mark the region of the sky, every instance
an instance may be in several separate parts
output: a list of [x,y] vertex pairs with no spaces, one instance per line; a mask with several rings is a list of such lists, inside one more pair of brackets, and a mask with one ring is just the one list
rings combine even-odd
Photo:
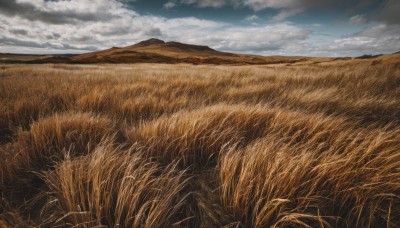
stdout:
[[0,52],[7,53],[52,54],[57,53],[82,53],[116,47],[128,46],[150,38],[156,38],[168,41],[175,41],[192,44],[205,45],[220,51],[266,55],[334,56],[355,56],[393,53],[400,51],[400,0],[224,0],[0,0]]

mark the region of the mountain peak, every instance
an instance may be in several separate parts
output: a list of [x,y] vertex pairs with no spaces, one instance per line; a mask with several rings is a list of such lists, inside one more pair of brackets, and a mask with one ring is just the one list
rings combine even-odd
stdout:
[[136,44],[138,46],[142,46],[157,45],[164,44],[166,43],[162,40],[154,38],[149,39],[144,41],[142,41]]

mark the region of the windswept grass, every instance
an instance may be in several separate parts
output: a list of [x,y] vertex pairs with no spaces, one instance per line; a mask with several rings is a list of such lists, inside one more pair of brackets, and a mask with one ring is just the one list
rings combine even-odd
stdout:
[[83,225],[91,227],[105,225],[112,227],[120,226],[125,227],[168,227],[185,219],[183,208],[187,195],[183,190],[188,182],[183,171],[176,170],[174,162],[164,168],[154,163],[150,163],[141,157],[140,153],[133,154],[128,151],[123,152],[109,147],[98,147],[91,154],[75,160],[68,157],[54,171],[46,173],[44,178],[52,193],[46,196],[47,201],[42,212],[43,220],[50,226],[58,225],[65,226],[72,226]]
[[1,69],[0,88],[0,227],[263,227],[400,227],[400,63],[397,57],[382,58],[379,62],[369,59],[312,64],[255,66],[200,66],[178,65],[3,65]]

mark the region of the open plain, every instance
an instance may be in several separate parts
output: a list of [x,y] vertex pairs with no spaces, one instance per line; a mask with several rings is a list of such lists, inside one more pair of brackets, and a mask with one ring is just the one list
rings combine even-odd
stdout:
[[399,53],[371,58],[329,61],[313,59],[297,63],[272,64],[261,66],[243,66],[168,64],[103,64],[81,65],[57,64],[4,64],[0,66],[0,227],[34,226],[51,227],[317,227],[400,227],[400,62]]

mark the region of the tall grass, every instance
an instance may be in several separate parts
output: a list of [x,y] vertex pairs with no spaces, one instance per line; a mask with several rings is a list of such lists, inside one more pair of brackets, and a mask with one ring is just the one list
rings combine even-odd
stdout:
[[75,160],[68,157],[54,171],[46,173],[44,178],[51,192],[46,198],[47,202],[43,208],[42,215],[44,222],[50,225],[75,226],[79,225],[92,226],[106,225],[110,227],[120,226],[125,227],[157,227],[170,226],[180,222],[184,217],[178,215],[183,213],[183,208],[187,195],[183,190],[187,182],[184,171],[176,171],[174,163],[163,168],[142,158],[139,153],[122,152],[108,146],[96,148],[91,154]]
[[148,64],[128,65],[2,65],[0,81],[0,227],[104,227],[352,227],[399,227],[400,222],[400,66],[398,58],[383,58],[378,63],[370,59],[313,64],[254,66],[205,66]]

